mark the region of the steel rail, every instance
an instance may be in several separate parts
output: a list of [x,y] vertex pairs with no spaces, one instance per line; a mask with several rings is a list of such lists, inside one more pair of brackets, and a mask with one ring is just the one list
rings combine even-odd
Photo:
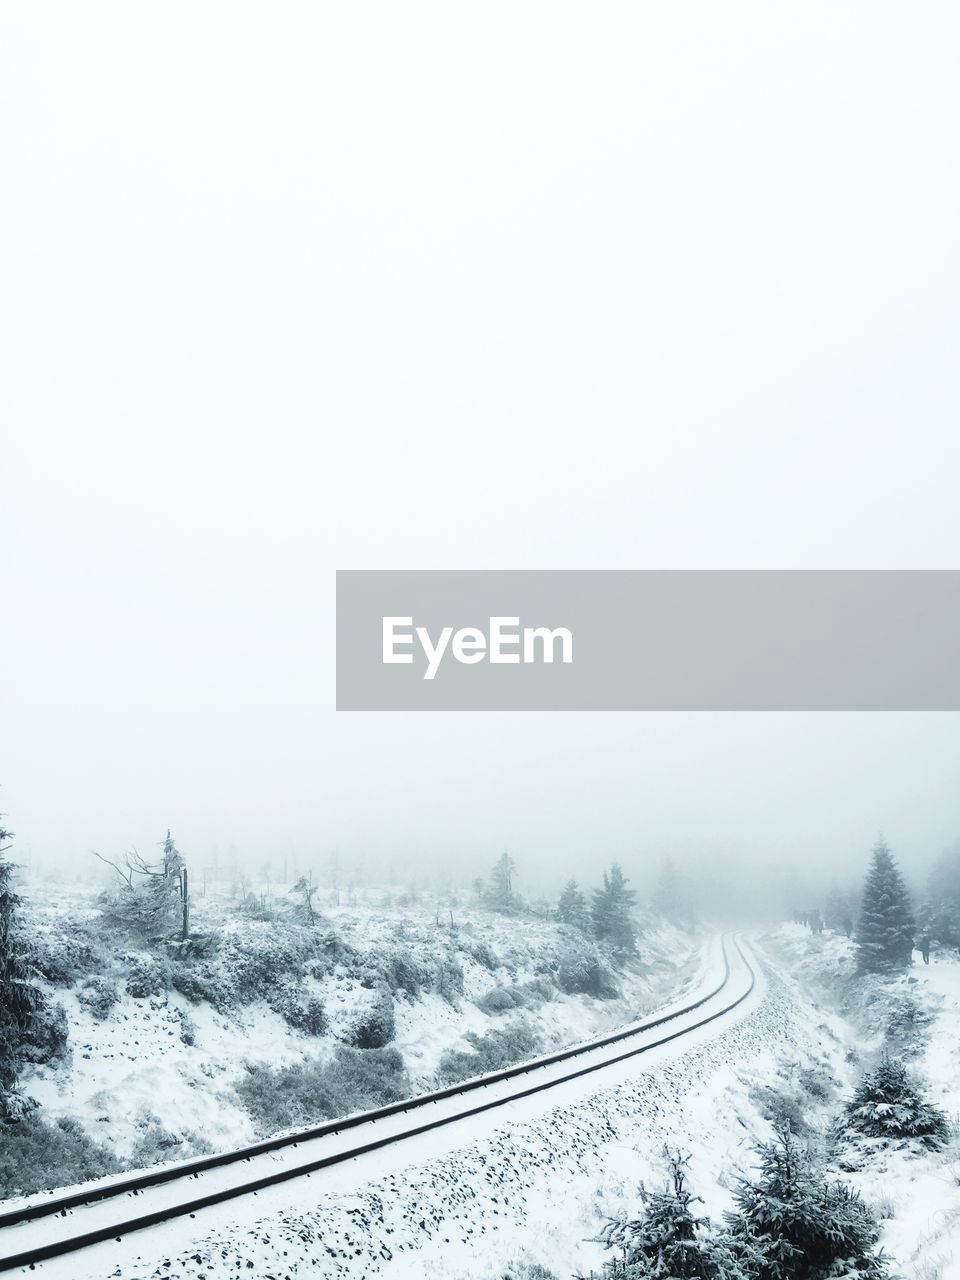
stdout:
[[[527,1097],[590,1074],[673,1041],[724,1016],[745,1001],[755,988],[756,976],[736,938],[732,941],[751,979],[747,988],[733,1001],[696,1022],[656,1040],[557,1077],[410,1128],[301,1165],[284,1169],[114,1224],[0,1257],[0,1272],[28,1266],[135,1232],[271,1186],[304,1176]],[[575,1059],[669,1023],[701,1007],[723,991],[730,978],[730,962],[723,939],[724,978],[718,987],[681,1009],[590,1042],[406,1101],[242,1148],[47,1201],[0,1215],[0,1229],[57,1212],[65,1217],[70,1209],[86,1206],[124,1193],[141,1194],[145,1189],[181,1178],[195,1178],[210,1168],[218,1168],[404,1112],[415,1111],[446,1098],[471,1094],[493,1083],[515,1079],[554,1064]]]

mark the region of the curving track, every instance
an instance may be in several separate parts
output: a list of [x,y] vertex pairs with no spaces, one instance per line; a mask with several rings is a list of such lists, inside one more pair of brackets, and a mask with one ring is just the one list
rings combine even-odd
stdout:
[[187,1215],[352,1161],[357,1158],[461,1122],[558,1087],[607,1071],[641,1054],[685,1036],[721,1018],[743,1004],[754,990],[757,978],[738,940],[721,939],[723,979],[705,994],[670,1011],[583,1044],[409,1100],[227,1152],[92,1186],[74,1193],[31,1200],[0,1214],[0,1272],[29,1267]]

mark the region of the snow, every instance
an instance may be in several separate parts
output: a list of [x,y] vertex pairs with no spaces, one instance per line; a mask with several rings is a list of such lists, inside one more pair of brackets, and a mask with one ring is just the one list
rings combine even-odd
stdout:
[[[802,975],[805,987],[819,982],[822,1000],[828,1000],[830,991],[841,993],[841,1006],[854,1016],[858,1001],[849,993],[869,986],[865,1022],[840,1019],[821,1005],[821,1012],[842,1033],[841,1052],[834,1056],[834,1068],[846,1094],[851,1093],[856,1078],[874,1063],[884,1044],[877,1028],[886,1010],[898,1011],[905,995],[914,997],[930,1024],[917,1038],[910,1068],[926,1085],[928,1097],[957,1125],[960,1117],[960,958],[948,951],[933,952],[929,966],[922,963],[920,952],[914,952],[914,964],[906,976],[881,983],[856,978],[853,971],[853,948],[846,938],[827,933],[814,937],[799,926],[785,926],[776,933],[775,945],[790,958],[793,972]],[[847,1164],[840,1172],[854,1184],[883,1219],[883,1247],[896,1261],[902,1274],[916,1280],[960,1280],[960,1142],[956,1137],[943,1153],[927,1153],[913,1143],[874,1145],[874,1152],[852,1169]]]
[[[260,1000],[219,1013],[205,1001],[194,1003],[172,988],[155,997],[135,998],[126,992],[123,978],[136,954],[125,945],[100,936],[94,890],[35,884],[24,887],[24,913],[29,927],[55,947],[66,946],[80,923],[93,930],[107,977],[116,982],[121,997],[102,1021],[78,998],[84,977],[67,986],[45,983],[48,996],[64,1005],[69,1023],[69,1061],[28,1069],[21,1083],[50,1119],[73,1117],[95,1139],[134,1167],[242,1146],[259,1136],[234,1090],[249,1062],[276,1067],[310,1058],[329,1059],[379,993],[363,984],[364,961],[400,946],[424,966],[432,963],[440,948],[450,949],[464,973],[464,994],[453,1003],[428,990],[414,998],[395,992],[396,1046],[404,1056],[415,1094],[434,1088],[440,1057],[451,1048],[469,1048],[464,1035],[506,1025],[504,1016],[485,1013],[473,1003],[495,987],[523,983],[537,976],[562,941],[562,928],[547,920],[517,920],[483,911],[455,907],[455,932],[449,929],[449,909],[430,897],[401,907],[372,890],[354,904],[325,908],[323,928],[333,930],[359,957],[353,965],[335,964],[320,979],[304,975],[299,987],[323,1001],[329,1028],[320,1036],[305,1036]],[[551,1001],[519,1011],[543,1041],[543,1051],[584,1040],[641,1016],[698,978],[699,940],[659,921],[642,942],[637,966],[618,977],[623,997],[615,1001],[560,993]],[[224,942],[240,948],[257,943],[275,926],[238,919],[225,885],[213,887],[192,909],[195,930],[216,930]],[[491,972],[470,954],[482,943],[501,963]],[[194,1044],[185,1044],[180,1032],[184,1016],[194,1024]]]

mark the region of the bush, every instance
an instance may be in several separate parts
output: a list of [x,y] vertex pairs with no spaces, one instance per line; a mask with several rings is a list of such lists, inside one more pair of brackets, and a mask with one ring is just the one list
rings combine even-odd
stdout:
[[516,992],[500,987],[495,987],[486,993],[476,1001],[477,1006],[484,1012],[491,1015],[496,1015],[510,1011],[522,1003],[522,999]]
[[283,1129],[300,1127],[385,1105],[409,1097],[410,1087],[401,1055],[396,1049],[358,1050],[339,1045],[331,1062],[313,1060],[275,1070],[265,1066],[248,1067],[246,1076],[237,1087],[238,1095],[261,1133],[273,1133]]
[[326,1029],[327,1023],[324,1006],[321,1000],[315,997],[310,997],[284,1008],[282,1015],[289,1025],[307,1035],[314,1036],[321,1036]]
[[381,966],[383,980],[390,989],[395,992],[402,991],[412,999],[418,998],[424,985],[429,982],[429,978],[408,950],[402,948],[398,948],[382,957]]
[[942,1146],[949,1136],[948,1122],[943,1112],[925,1100],[920,1089],[910,1078],[903,1064],[886,1057],[873,1072],[866,1074],[845,1108],[842,1129],[866,1136],[891,1140],[917,1139],[929,1149],[936,1149]]
[[163,994],[171,984],[171,966],[152,955],[137,954],[130,957],[130,969],[125,983],[128,994],[135,999],[143,999]]
[[442,1055],[438,1073],[440,1080],[445,1083],[451,1083],[504,1068],[534,1056],[540,1047],[539,1038],[527,1022],[522,1019],[508,1026],[496,1028],[482,1036],[470,1031],[465,1036],[471,1050],[448,1050]]
[[478,941],[464,947],[465,952],[475,961],[488,971],[493,972],[502,966],[499,958],[489,945],[482,941]]
[[565,950],[560,957],[556,975],[558,984],[566,994],[587,994],[599,999],[617,999],[621,995],[613,975],[603,964],[594,950],[584,951]]
[[187,1012],[182,1009],[178,1011],[178,1015],[180,1026],[180,1039],[183,1044],[187,1046],[191,1046],[195,1045],[196,1037],[196,1026],[193,1020]]
[[211,1146],[195,1133],[188,1131],[178,1134],[166,1130],[154,1116],[145,1116],[140,1135],[133,1148],[130,1159],[130,1166],[137,1169],[145,1169],[160,1164],[209,1152]]
[[116,984],[104,978],[92,978],[87,980],[77,994],[78,1002],[89,1011],[94,1018],[99,1021],[105,1020],[118,1001],[119,997]]
[[394,1003],[390,995],[384,991],[375,1004],[355,1025],[350,1034],[350,1042],[360,1049],[381,1049],[394,1038],[395,1030]]
[[39,1064],[52,1062],[66,1055],[68,1040],[68,1024],[65,1010],[60,1003],[51,1004],[44,998],[35,1011],[32,1023],[22,1045],[23,1056],[26,1061]]
[[15,1123],[0,1125],[0,1199],[33,1194],[87,1181],[120,1171],[121,1165],[111,1153],[88,1137],[78,1122],[65,1118],[52,1123],[41,1118],[36,1111]]
[[102,956],[95,940],[87,935],[85,924],[71,919],[69,933],[65,929],[52,937],[41,934],[34,940],[32,962],[37,972],[52,984],[68,986],[101,968]]
[[430,986],[449,1003],[455,1005],[458,997],[463,995],[464,989],[464,975],[461,966],[451,953],[437,958],[435,962]]

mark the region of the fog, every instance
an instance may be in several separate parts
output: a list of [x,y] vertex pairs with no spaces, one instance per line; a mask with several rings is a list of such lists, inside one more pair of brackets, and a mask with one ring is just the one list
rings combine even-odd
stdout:
[[793,875],[858,879],[880,831],[914,878],[960,833],[960,720],[952,715],[337,714],[334,709],[335,568],[957,568],[958,168],[957,11],[949,6],[628,6],[334,6],[168,5],[159,9],[99,4],[8,7],[0,48],[3,113],[3,437],[0,797],[21,863],[71,876],[132,846],[149,852],[170,827],[187,859],[322,865],[332,852],[377,874],[475,876],[506,846],[516,857],[521,891],[550,891],[570,872],[587,879],[614,857],[640,880],[668,854],[696,869],[737,865],[741,884]]

